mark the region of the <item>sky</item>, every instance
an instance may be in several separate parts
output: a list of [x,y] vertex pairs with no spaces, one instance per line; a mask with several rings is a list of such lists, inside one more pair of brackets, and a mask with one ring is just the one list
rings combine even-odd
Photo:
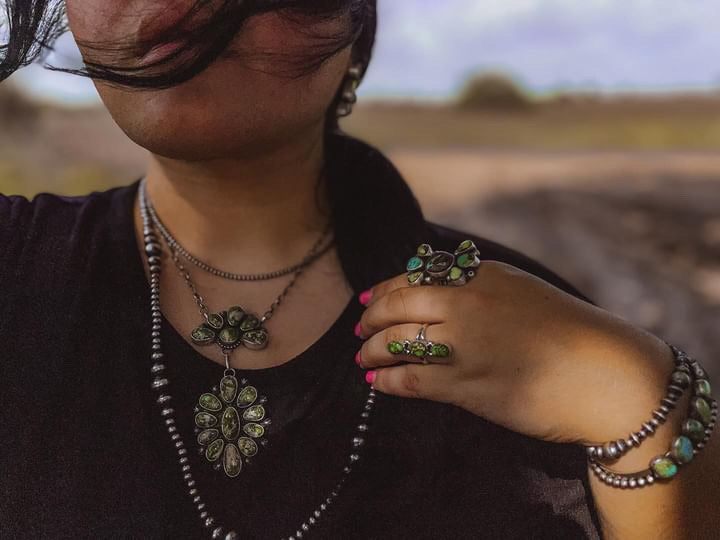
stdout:
[[[716,25],[720,11],[720,0],[379,0],[379,35],[373,62],[359,93],[361,97],[443,99],[453,96],[471,73],[482,71],[502,71],[534,92],[546,92],[561,88],[612,91],[643,90],[664,91],[720,87],[720,31]],[[84,102],[98,99],[92,83],[75,76],[52,73],[35,64],[14,77],[38,96],[70,102]],[[79,55],[70,34],[66,34],[57,44],[62,57],[51,55],[46,61],[55,65],[68,65],[78,61]]]

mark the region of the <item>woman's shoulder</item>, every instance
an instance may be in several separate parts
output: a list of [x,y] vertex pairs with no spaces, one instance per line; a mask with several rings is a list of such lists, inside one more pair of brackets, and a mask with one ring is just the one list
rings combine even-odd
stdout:
[[433,235],[438,249],[453,251],[459,243],[466,239],[472,240],[478,248],[481,260],[494,260],[509,264],[534,275],[548,282],[564,291],[577,297],[589,303],[596,304],[594,302],[558,273],[539,261],[515,249],[485,237],[456,228],[428,220],[425,220],[426,227]]
[[[47,192],[39,193],[30,198],[22,195],[10,195],[0,194],[0,244],[3,248],[0,258],[0,271],[5,271],[15,263],[20,262],[36,251],[42,251],[48,260],[68,253],[62,249],[71,244],[81,245],[91,240],[98,228],[110,226],[127,217],[129,197],[132,185],[114,187],[101,191],[94,191],[84,195],[68,196]],[[91,247],[88,242],[84,247]]]

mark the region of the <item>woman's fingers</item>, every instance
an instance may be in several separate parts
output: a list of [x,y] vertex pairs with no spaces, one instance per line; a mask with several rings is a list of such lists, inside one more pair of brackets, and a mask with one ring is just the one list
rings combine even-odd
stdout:
[[378,297],[373,296],[372,300],[363,313],[360,320],[360,337],[366,338],[393,325],[405,323],[441,323],[447,320],[452,304],[456,301],[458,292],[455,287],[432,286],[420,287],[410,287],[405,280],[406,286],[389,289]]

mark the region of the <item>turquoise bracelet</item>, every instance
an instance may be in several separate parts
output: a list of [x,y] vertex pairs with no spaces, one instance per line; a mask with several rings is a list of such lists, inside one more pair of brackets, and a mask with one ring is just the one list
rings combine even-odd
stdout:
[[[642,487],[654,484],[657,480],[666,481],[674,477],[682,466],[691,462],[707,443],[717,421],[718,409],[718,402],[711,397],[711,388],[708,375],[698,361],[690,357],[682,350],[666,342],[673,352],[675,360],[675,369],[670,378],[667,395],[663,399],[659,408],[653,411],[653,418],[648,422],[644,422],[642,430],[630,434],[626,440],[620,439],[603,445],[586,447],[590,469],[606,484],[621,488],[631,488]],[[636,447],[662,423],[677,400],[686,388],[691,388],[692,394],[689,405],[688,416],[682,424],[682,434],[674,438],[669,451],[652,459],[647,469],[631,473],[618,473],[607,468],[600,460],[615,460],[631,448]]]

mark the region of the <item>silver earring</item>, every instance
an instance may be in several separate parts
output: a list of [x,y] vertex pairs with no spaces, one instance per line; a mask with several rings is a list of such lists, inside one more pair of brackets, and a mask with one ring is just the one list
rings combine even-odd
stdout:
[[357,100],[356,90],[358,86],[362,72],[362,64],[355,64],[348,69],[344,83],[342,92],[342,96],[337,108],[337,117],[344,117],[350,115]]

